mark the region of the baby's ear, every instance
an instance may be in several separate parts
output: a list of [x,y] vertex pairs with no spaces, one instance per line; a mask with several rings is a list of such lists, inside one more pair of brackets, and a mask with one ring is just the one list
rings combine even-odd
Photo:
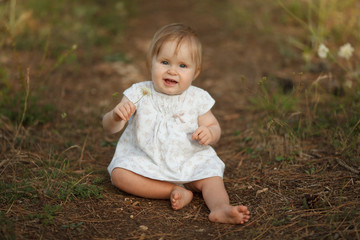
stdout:
[[199,66],[196,70],[193,81],[197,78],[201,71],[200,67]]

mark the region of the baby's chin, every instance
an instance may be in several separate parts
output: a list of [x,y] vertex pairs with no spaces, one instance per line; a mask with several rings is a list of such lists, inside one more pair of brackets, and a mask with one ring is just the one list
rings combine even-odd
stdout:
[[174,87],[170,87],[156,88],[157,87],[153,88],[158,92],[163,94],[172,96],[173,95],[179,95],[183,93],[184,91],[179,90]]

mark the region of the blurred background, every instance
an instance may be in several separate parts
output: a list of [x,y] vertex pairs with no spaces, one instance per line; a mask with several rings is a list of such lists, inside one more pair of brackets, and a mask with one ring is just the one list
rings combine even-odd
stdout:
[[[207,90],[216,100],[214,112],[223,127],[223,137],[216,149],[229,168],[225,177],[239,180],[251,174],[260,177],[267,168],[288,171],[298,178],[308,177],[315,181],[327,181],[334,176],[337,167],[352,174],[359,174],[360,168],[360,14],[360,2],[355,0],[278,0],[274,1],[218,0],[181,1],[107,0],[52,1],[42,0],[0,0],[0,161],[1,183],[0,210],[1,236],[25,238],[53,238],[62,225],[63,237],[70,238],[96,232],[91,224],[66,218],[64,214],[76,214],[77,204],[95,199],[114,200],[103,193],[120,194],[111,188],[106,169],[120,134],[108,137],[102,132],[101,121],[102,115],[113,108],[122,96],[122,92],[134,83],[151,79],[145,65],[146,52],[155,31],[166,24],[180,22],[194,27],[203,43],[203,61],[202,72],[194,84]],[[348,208],[352,220],[346,217],[322,221],[330,229],[340,222],[359,227],[359,213]],[[272,221],[272,227],[293,223],[295,228],[300,226],[282,213],[270,219],[259,217],[258,222]],[[321,198],[325,208],[339,203],[339,192],[334,193],[331,198]],[[348,191],[348,198],[358,202],[359,182]],[[290,230],[287,236],[300,238],[305,236]],[[310,187],[309,194],[323,196]],[[259,205],[248,196],[247,204]],[[238,189],[233,183],[227,182],[229,189]],[[312,197],[303,197],[307,205]],[[259,236],[255,232],[247,233],[253,237]],[[304,194],[300,191],[295,193],[282,193],[299,195]],[[136,236],[125,231],[128,238]],[[292,174],[278,175],[284,178]],[[273,230],[274,239],[278,232]]]

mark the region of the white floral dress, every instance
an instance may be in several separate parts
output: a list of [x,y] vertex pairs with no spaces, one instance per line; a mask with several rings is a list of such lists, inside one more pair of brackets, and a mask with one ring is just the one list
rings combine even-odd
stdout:
[[[198,117],[209,111],[215,103],[214,99],[205,91],[197,87],[191,86],[184,92],[180,95],[167,95],[155,91],[151,81],[146,81],[132,85],[129,89],[125,90],[124,95],[132,102],[136,105],[136,112],[130,119],[126,128],[118,142],[114,156],[108,168],[109,175],[111,174],[114,168],[123,168],[152,179],[166,181],[180,184],[215,176],[223,177],[224,168],[224,164],[211,146],[203,146],[195,140],[192,140],[192,135],[198,127]],[[147,95],[143,95],[143,91],[144,87],[151,90],[151,94]]]

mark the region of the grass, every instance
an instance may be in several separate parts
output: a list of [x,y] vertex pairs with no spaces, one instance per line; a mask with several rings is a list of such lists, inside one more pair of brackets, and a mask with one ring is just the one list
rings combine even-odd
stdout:
[[[8,55],[11,61],[16,63],[11,66],[4,65],[0,67],[0,126],[2,130],[1,139],[1,155],[12,157],[2,159],[1,165],[0,200],[2,208],[0,218],[2,239],[15,239],[14,219],[8,214],[13,206],[23,206],[28,214],[21,214],[22,221],[33,221],[38,220],[44,226],[53,225],[57,215],[63,212],[63,205],[68,202],[101,199],[103,191],[101,185],[103,178],[88,170],[78,170],[78,157],[74,150],[83,150],[71,144],[65,150],[60,146],[43,150],[42,137],[32,129],[49,125],[54,125],[60,113],[57,102],[44,99],[48,90],[44,85],[55,72],[75,67],[78,62],[79,52],[87,52],[94,47],[113,45],[121,42],[122,32],[125,26],[124,21],[130,12],[134,10],[130,1],[116,1],[116,10],[112,16],[106,13],[113,5],[114,1],[100,5],[93,1],[86,4],[70,1],[64,1],[51,4],[47,1],[31,1],[21,2],[12,0],[4,3],[0,11],[1,32],[0,49],[9,47],[13,50]],[[30,69],[25,70],[26,61],[21,58],[22,51],[36,51],[41,53],[41,59]],[[81,230],[81,223],[63,224],[64,229]],[[125,59],[125,56],[112,51],[114,56],[110,60]],[[62,112],[62,121],[66,122],[66,113]],[[60,133],[54,129],[55,136]],[[110,39],[109,35],[117,37]],[[93,57],[87,53],[86,57]]]
[[1,211],[0,212],[0,237],[3,239],[16,239],[15,232],[15,226],[13,221],[7,217],[6,218],[5,212]]
[[[282,139],[288,138],[287,143],[288,150],[285,154],[293,153],[295,145],[310,138],[321,136],[324,140],[325,146],[331,147],[333,152],[337,154],[360,167],[359,157],[360,158],[358,145],[360,144],[358,136],[360,132],[360,103],[358,93],[348,93],[342,96],[337,96],[330,92],[314,90],[312,85],[302,90],[301,94],[296,88],[291,94],[285,94],[279,91],[274,91],[269,87],[262,80],[259,85],[259,90],[258,94],[250,99],[250,107],[253,111],[260,112],[263,120],[259,122],[257,128],[270,146],[281,144]],[[280,139],[274,140],[274,136],[280,136]],[[271,154],[274,158],[281,154]]]
[[38,219],[40,220],[42,224],[47,225],[53,224],[53,220],[56,215],[62,210],[62,206],[60,205],[47,205],[49,204],[45,205],[40,213],[33,214],[29,214],[28,217],[31,220]]
[[357,2],[353,0],[340,1],[334,0],[326,1],[328,0],[310,1],[306,1],[302,3],[297,1],[289,1],[277,0],[278,3],[291,18],[282,18],[286,23],[295,22],[303,28],[309,33],[304,36],[316,44],[320,42],[329,41],[333,41],[339,44],[350,39],[354,41],[359,39],[360,35],[356,30],[359,26],[355,12],[357,7]]
[[[124,21],[134,10],[132,1],[109,1],[105,4],[99,4],[95,1],[91,1],[84,4],[81,2],[63,1],[52,4],[45,0],[35,1],[27,1],[23,3],[12,0],[5,4],[4,10],[12,9],[7,16],[6,12],[0,13],[10,21],[5,23],[16,40],[16,44],[19,49],[36,49],[41,50],[46,43],[56,42],[49,52],[50,56],[59,51],[63,51],[69,46],[76,44],[82,48],[107,45],[110,39],[117,41],[121,40],[121,33],[125,27]],[[116,7],[112,14],[102,14]],[[115,39],[109,38],[110,35],[115,36]],[[62,22],[57,20],[62,18]]]
[[65,201],[79,199],[97,199],[102,198],[102,188],[96,184],[100,184],[102,178],[96,177],[92,180],[93,176],[91,172],[87,174],[81,174],[80,179],[78,174],[73,172],[69,159],[63,158],[50,157],[49,159],[32,159],[30,155],[31,167],[21,170],[22,162],[12,163],[8,163],[10,168],[16,169],[20,172],[12,178],[9,182],[1,182],[0,187],[2,193],[1,202],[4,203],[11,204],[19,200],[28,199],[35,202],[39,200],[42,197],[48,197],[60,203]]

